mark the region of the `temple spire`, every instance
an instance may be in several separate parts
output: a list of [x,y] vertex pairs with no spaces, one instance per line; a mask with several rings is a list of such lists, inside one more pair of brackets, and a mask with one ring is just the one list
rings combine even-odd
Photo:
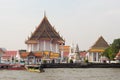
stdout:
[[46,17],[46,11],[44,11],[44,17]]

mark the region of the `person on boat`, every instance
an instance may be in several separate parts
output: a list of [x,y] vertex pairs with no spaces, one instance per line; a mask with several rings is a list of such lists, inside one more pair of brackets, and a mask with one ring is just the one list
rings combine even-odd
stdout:
[[52,64],[56,63],[55,62],[54,58],[52,61]]
[[40,72],[44,72],[44,68],[43,70],[44,66],[43,64],[40,64],[39,68]]

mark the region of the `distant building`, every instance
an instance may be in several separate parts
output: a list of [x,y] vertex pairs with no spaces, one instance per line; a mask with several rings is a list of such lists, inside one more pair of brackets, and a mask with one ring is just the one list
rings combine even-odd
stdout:
[[63,46],[60,47],[60,52],[63,48],[63,62],[67,62],[68,61],[68,57],[70,52],[70,46],[63,45],[65,46],[61,47]]
[[6,50],[5,48],[0,48],[0,64],[2,61],[2,56],[5,54]]
[[63,50],[60,50],[60,46],[62,46],[66,43],[65,42],[60,35],[55,29],[49,22],[45,14],[44,17],[41,22],[33,33],[32,32],[30,37],[28,37],[28,38],[25,42],[27,45],[27,49],[26,54],[24,51],[23,53],[21,52],[20,54],[23,59],[27,59],[28,62],[31,61],[32,58],[34,60],[32,61],[34,65],[37,61],[44,60],[49,61],[53,59],[55,60],[55,62],[61,61],[59,60],[62,59],[63,55]]
[[102,61],[102,55],[101,55],[104,51],[105,49],[109,47],[108,43],[106,42],[102,36],[100,37],[99,38],[92,47],[88,50],[88,54],[87,54],[89,62],[98,62]]
[[81,51],[80,54],[80,58],[83,63],[87,58],[87,52],[85,51]]
[[4,51],[6,52],[2,55],[1,59],[3,63],[7,63],[5,62],[10,63],[15,63],[16,61],[17,59],[18,61],[17,56],[19,53],[16,51]]

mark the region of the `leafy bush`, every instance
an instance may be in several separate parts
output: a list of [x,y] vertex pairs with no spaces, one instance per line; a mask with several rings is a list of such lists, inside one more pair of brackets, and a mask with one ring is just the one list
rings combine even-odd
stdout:
[[46,64],[48,62],[45,60],[43,60],[43,64]]
[[88,63],[88,59],[87,60],[86,58],[85,63]]
[[15,62],[18,62],[18,60],[15,60]]
[[73,63],[73,61],[74,60],[70,59],[70,63]]

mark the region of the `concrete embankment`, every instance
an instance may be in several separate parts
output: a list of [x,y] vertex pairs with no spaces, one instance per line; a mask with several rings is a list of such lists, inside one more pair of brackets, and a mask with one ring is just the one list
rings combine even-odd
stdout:
[[104,63],[71,63],[73,64],[67,63],[58,63],[56,64],[44,64],[44,68],[120,68],[120,63],[110,63],[112,64]]

